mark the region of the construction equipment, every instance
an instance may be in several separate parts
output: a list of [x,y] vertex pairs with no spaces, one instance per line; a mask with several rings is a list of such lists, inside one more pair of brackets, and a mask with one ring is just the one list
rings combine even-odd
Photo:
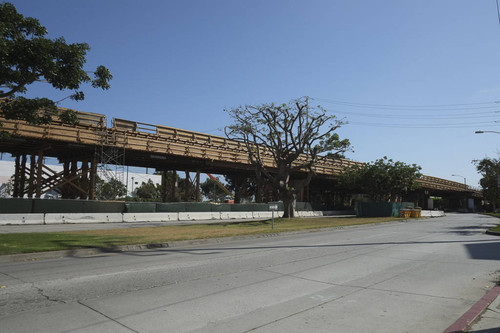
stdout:
[[208,177],[216,183],[220,189],[221,189],[229,196],[234,200],[234,196],[231,191],[228,190],[219,180],[209,173],[206,173]]

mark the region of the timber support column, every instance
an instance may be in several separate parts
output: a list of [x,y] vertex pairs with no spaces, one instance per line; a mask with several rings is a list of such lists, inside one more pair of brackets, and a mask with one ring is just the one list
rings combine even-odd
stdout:
[[196,195],[195,193],[196,198],[196,202],[200,202],[201,201],[200,194],[200,170],[197,170],[196,173]]
[[174,202],[178,201],[177,199],[178,189],[177,174],[176,170],[172,170],[172,174],[171,191],[171,196],[170,201]]
[[36,158],[34,154],[30,154],[30,169],[29,173],[30,177],[29,176],[28,192],[28,196],[29,198],[33,198],[34,188],[35,190],[36,176]]
[[89,186],[89,200],[96,200],[97,195],[96,194],[97,174],[97,166],[98,162],[96,156],[91,157],[90,165]]
[[38,151],[38,156],[36,170],[36,188],[35,186],[36,194],[35,198],[40,198],[42,193],[42,175],[43,163],[43,159],[44,155],[42,150]]
[[83,199],[87,199],[89,196],[89,160],[87,159],[83,159],[82,164],[82,169],[81,167],[82,172],[81,177],[81,184],[80,184],[82,189],[86,195],[87,196]]
[[[77,165],[78,161],[76,159],[72,159],[70,163],[71,163],[70,176],[72,180],[69,182],[73,183],[77,176],[77,171],[78,167]],[[78,193],[73,186],[72,188],[69,188],[71,192],[70,197],[72,199],[76,199],[78,195]]]
[[300,179],[295,181],[294,184],[295,189],[300,188],[300,190],[298,194],[297,201],[302,202],[304,201],[304,187],[302,185],[304,181],[305,180]]
[[13,197],[17,198],[18,196],[19,198],[19,194],[20,170],[20,156],[18,155],[16,155],[15,160],[15,169],[14,178]]
[[[70,162],[66,160],[65,160],[63,164],[63,177],[64,179],[68,179],[70,176]],[[62,198],[65,199],[69,198],[70,189],[68,184],[64,184],[66,185],[62,186],[61,193]]]
[[21,168],[20,173],[19,192],[19,197],[23,198],[25,193],[26,171],[26,163],[27,161],[26,154],[23,154],[21,158]]
[[185,187],[184,200],[187,202],[191,201],[190,200],[191,190],[192,186],[189,174],[189,171],[186,170],[185,173]]

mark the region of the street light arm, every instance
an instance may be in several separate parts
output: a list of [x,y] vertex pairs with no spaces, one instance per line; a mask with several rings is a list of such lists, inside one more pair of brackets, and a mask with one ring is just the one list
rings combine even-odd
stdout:
[[466,181],[466,177],[456,174],[452,174],[452,176],[459,177],[463,178],[464,180],[464,184],[467,189]]
[[475,135],[476,134],[491,133],[500,134],[500,132],[498,131],[488,131],[479,130],[475,131]]

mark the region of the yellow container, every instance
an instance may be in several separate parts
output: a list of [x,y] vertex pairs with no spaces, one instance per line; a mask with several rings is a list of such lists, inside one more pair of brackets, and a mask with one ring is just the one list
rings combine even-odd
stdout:
[[411,211],[407,209],[400,209],[399,212],[399,217],[404,218],[409,218],[411,215]]
[[410,217],[415,218],[420,218],[421,216],[421,208],[415,208],[410,211]]

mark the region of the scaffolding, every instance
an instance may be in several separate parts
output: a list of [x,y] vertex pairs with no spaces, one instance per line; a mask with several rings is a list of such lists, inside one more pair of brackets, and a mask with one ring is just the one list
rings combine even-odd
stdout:
[[[119,181],[126,186],[127,180],[125,179],[126,171],[125,161],[126,137],[123,133],[119,134],[114,130],[111,131],[105,127],[101,129],[100,144],[96,148],[96,157],[98,161],[98,169],[97,176],[106,182],[108,182],[114,179]],[[97,194],[99,198],[99,185],[97,188]]]

